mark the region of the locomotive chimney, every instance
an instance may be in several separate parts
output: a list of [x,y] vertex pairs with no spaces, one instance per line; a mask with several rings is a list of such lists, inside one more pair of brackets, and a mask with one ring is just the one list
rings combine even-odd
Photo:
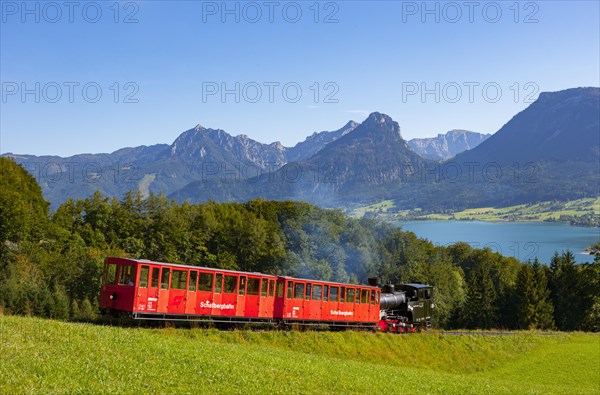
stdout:
[[395,286],[391,283],[384,285],[383,288],[382,292],[385,293],[394,293],[395,289]]
[[371,277],[373,278],[368,278],[368,285],[373,286],[379,286],[380,282],[378,277]]

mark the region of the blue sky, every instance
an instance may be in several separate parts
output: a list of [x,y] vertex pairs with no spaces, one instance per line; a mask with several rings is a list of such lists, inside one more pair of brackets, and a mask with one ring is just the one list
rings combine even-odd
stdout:
[[233,135],[244,134],[263,142],[279,141],[290,147],[315,131],[338,129],[351,119],[361,122],[372,110],[386,113],[399,122],[404,138],[432,136],[456,128],[493,133],[541,93],[580,86],[600,86],[600,10],[598,1],[569,2],[551,1],[529,2],[408,2],[394,1],[284,2],[120,1],[74,3],[2,1],[0,77],[2,84],[0,152],[61,155],[89,152],[110,152],[122,147],[171,142],[183,131],[199,123],[206,127],[221,128]]

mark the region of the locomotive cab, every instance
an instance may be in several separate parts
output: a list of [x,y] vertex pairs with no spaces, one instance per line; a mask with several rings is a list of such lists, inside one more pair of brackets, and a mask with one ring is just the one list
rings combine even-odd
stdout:
[[417,326],[424,326],[429,328],[431,325],[431,317],[434,306],[433,301],[433,287],[429,285],[417,283],[410,283],[397,286],[398,289],[404,291],[406,295],[406,303],[400,307],[406,311],[402,312]]

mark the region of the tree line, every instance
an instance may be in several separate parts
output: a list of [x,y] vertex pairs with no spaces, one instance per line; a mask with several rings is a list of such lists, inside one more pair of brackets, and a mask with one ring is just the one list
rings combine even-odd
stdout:
[[441,328],[489,328],[583,330],[600,331],[600,254],[596,255],[594,263],[578,265],[570,251],[557,253],[547,265],[537,261],[524,263],[485,249],[476,249],[463,242],[448,246],[437,246],[397,227],[378,220],[350,218],[338,210],[325,210],[303,202],[254,200],[244,203],[178,203],[161,195],[151,195],[145,199],[139,192],[128,192],[121,200],[106,197],[98,192],[83,200],[67,200],[52,214],[34,178],[10,159],[0,157],[0,312],[8,314],[33,315],[60,319],[89,320],[96,317],[103,261],[106,256],[141,258],[159,261],[353,283],[365,283],[368,277],[378,277],[384,282],[420,282],[435,285],[435,325]]

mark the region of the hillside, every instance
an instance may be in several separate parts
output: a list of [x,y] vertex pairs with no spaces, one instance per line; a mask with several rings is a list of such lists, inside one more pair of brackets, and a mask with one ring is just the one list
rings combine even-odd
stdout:
[[576,161],[597,163],[600,157],[600,88],[576,88],[555,92],[542,92],[536,101],[524,110],[516,115],[491,137],[472,150],[458,155],[455,161],[464,162],[495,162],[503,164],[518,162],[522,163],[544,161],[555,162]]
[[597,366],[600,360],[597,350],[598,336],[581,334],[546,336],[524,333],[508,336],[452,336],[420,335],[398,336],[360,332],[260,332],[244,331],[224,332],[207,329],[150,329],[106,327],[9,316],[0,318],[3,357],[0,361],[0,392],[6,393],[72,392],[135,393],[324,393],[384,393],[392,390],[399,393],[499,393],[592,394],[599,391]]

